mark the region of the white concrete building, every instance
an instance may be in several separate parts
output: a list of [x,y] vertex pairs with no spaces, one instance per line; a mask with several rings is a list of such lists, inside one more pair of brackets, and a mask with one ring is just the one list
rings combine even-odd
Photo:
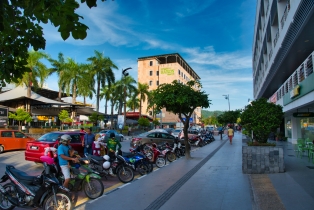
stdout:
[[314,0],[258,0],[257,5],[253,44],[253,89],[255,99],[263,97],[274,103],[282,105],[285,113],[285,118],[281,128],[288,140],[294,142],[299,138],[309,138],[314,141],[314,77],[313,70],[314,48]]

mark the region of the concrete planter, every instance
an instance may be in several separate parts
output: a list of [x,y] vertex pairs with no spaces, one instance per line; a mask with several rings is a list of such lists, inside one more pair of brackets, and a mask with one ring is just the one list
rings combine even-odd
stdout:
[[283,148],[281,147],[265,146],[242,146],[242,172],[245,174],[260,174],[277,173],[281,173],[285,172],[285,166],[284,161]]

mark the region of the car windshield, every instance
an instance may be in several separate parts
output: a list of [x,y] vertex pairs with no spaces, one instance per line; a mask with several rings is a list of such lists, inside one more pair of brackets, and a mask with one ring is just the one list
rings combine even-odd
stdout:
[[40,137],[37,141],[53,142],[55,142],[61,134],[59,133],[48,133]]
[[173,131],[174,133],[178,133],[182,131],[179,129]]

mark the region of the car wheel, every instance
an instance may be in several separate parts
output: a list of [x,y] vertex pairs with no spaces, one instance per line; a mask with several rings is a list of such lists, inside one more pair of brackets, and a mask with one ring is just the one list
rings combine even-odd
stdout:
[[2,146],[0,146],[0,153],[4,152],[4,147]]

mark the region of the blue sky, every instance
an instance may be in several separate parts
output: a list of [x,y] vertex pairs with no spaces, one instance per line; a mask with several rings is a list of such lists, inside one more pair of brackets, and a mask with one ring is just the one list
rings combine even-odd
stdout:
[[[208,94],[212,104],[207,110],[213,111],[217,110],[228,111],[228,102],[222,95],[229,94],[231,110],[243,108],[253,96],[252,84],[252,44],[256,5],[256,1],[248,0],[199,0],[195,1],[183,0],[168,1],[164,0],[118,0],[102,2],[98,0],[98,7],[90,9],[84,4],[76,11],[85,18],[82,22],[89,27],[87,38],[83,40],[74,40],[73,38],[63,41],[56,28],[52,24],[43,25],[47,45],[45,51],[57,60],[58,53],[62,52],[66,57],[70,57],[81,63],[87,63],[86,59],[94,55],[94,49],[103,52],[105,56],[109,56],[120,69],[115,71],[116,79],[121,79],[121,69],[132,67],[130,73],[137,81],[137,59],[140,57],[178,52],[200,76],[204,91]],[[56,75],[52,75],[47,81],[48,87],[58,91]],[[104,113],[104,101],[100,102],[100,111]],[[93,99],[88,103],[96,103],[95,97]],[[82,101],[81,97],[76,99]]]

